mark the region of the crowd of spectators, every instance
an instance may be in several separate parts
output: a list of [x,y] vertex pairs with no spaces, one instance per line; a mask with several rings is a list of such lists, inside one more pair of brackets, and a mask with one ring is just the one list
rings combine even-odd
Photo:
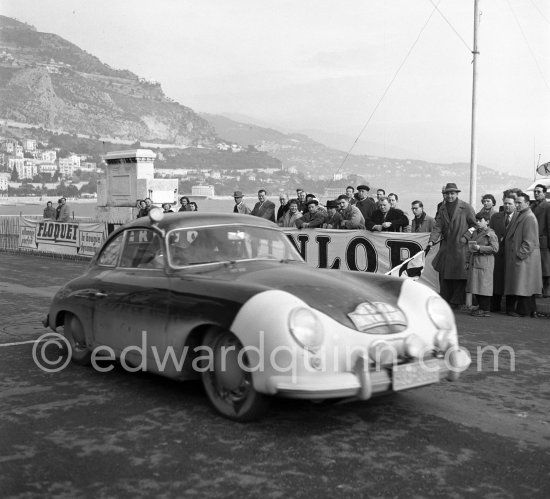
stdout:
[[[304,229],[361,229],[376,232],[399,232],[430,233],[426,251],[437,244],[439,248],[432,264],[439,276],[440,295],[455,309],[466,307],[466,293],[471,293],[477,305],[471,314],[478,317],[489,317],[491,312],[503,311],[509,315],[537,317],[535,296],[550,297],[550,251],[548,247],[548,236],[550,232],[550,204],[546,199],[547,188],[541,183],[534,188],[534,201],[517,187],[503,192],[503,204],[499,211],[494,195],[486,194],[481,197],[482,207],[477,214],[471,205],[459,198],[460,189],[453,183],[448,183],[442,189],[443,200],[437,206],[435,217],[426,214],[422,201],[416,200],[411,203],[412,220],[398,207],[399,197],[395,192],[387,195],[383,189],[377,189],[376,199],[368,196],[370,189],[368,185],[348,186],[345,193],[323,206],[314,194],[307,194],[301,189],[296,189],[296,197],[290,199],[286,193],[280,193],[278,209],[268,198],[265,189],[258,190],[258,201],[252,210],[243,202],[242,191],[234,192],[234,212],[262,217],[277,223],[281,227]],[[504,296],[506,306],[501,310]]]
[[[440,245],[432,263],[439,276],[440,295],[455,309],[465,307],[466,293],[471,293],[478,306],[471,313],[478,317],[489,317],[491,312],[503,311],[509,315],[537,317],[535,296],[550,297],[550,250],[548,246],[548,237],[550,233],[550,204],[546,198],[547,187],[539,183],[534,190],[534,201],[517,187],[504,191],[500,210],[492,193],[481,197],[482,207],[477,214],[471,205],[459,198],[460,189],[453,183],[448,183],[442,189],[443,200],[437,205],[435,217],[428,215],[421,200],[414,200],[411,204],[412,218],[399,208],[399,196],[395,193],[386,194],[384,189],[377,189],[376,199],[369,196],[370,187],[366,185],[348,186],[343,194],[323,205],[314,194],[308,194],[302,189],[296,189],[296,196],[291,198],[285,193],[279,193],[279,207],[269,200],[265,188],[258,191],[258,200],[251,209],[246,205],[242,191],[235,191],[233,212],[265,218],[285,228],[316,229],[368,230],[374,232],[408,232],[429,234],[426,252],[435,245]],[[43,213],[60,220],[68,210],[63,198],[56,211],[50,204]],[[146,216],[152,207],[151,199],[138,200],[138,217]],[[198,211],[197,204],[182,196],[178,211]],[[162,204],[165,213],[173,212],[171,204]],[[503,298],[506,305],[502,311]]]

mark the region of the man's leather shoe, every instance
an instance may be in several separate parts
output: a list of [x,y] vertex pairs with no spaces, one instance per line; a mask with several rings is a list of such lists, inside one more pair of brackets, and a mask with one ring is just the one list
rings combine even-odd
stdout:
[[538,318],[540,317],[538,313],[537,315],[537,312],[532,312],[530,315],[531,318]]
[[520,317],[520,314],[519,314],[515,312],[507,312],[507,315],[513,317]]

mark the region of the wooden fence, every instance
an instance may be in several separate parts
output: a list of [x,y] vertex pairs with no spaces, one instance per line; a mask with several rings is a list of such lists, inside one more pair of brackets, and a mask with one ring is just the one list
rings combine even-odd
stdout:
[[16,216],[4,216],[0,218],[0,250],[18,250],[19,244],[20,217]]
[[[12,216],[0,216],[0,251],[7,252],[27,253],[33,255],[72,260],[89,260],[91,256],[72,255],[57,253],[50,251],[35,251],[28,249],[23,249],[19,247],[20,224],[23,218],[30,219],[43,219],[39,216],[28,216],[22,217],[14,215]],[[106,223],[108,234],[121,225],[123,225],[123,221],[113,222]],[[80,218],[74,222],[91,223],[97,223],[98,221],[92,218]]]

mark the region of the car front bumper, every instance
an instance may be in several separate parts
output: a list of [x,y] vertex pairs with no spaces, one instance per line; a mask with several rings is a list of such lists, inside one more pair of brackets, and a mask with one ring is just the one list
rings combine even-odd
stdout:
[[465,350],[458,348],[453,355],[447,355],[441,358],[436,357],[421,361],[415,361],[391,367],[372,368],[369,360],[363,356],[357,358],[352,372],[334,373],[312,373],[307,376],[278,375],[270,377],[268,385],[270,394],[291,398],[318,400],[338,398],[357,400],[366,400],[376,395],[389,392],[405,390],[436,383],[444,379],[452,381],[458,379],[460,373],[468,368],[470,364],[470,358]]

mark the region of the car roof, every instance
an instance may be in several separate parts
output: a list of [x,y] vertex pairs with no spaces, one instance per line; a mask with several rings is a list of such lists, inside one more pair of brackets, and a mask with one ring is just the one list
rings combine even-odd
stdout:
[[151,227],[155,226],[167,232],[174,229],[180,228],[215,225],[231,225],[238,224],[260,226],[268,228],[279,228],[276,224],[261,217],[243,214],[214,213],[198,212],[178,212],[164,214],[163,218],[157,223],[152,222],[148,216],[139,218],[132,221],[125,225],[124,228],[133,227]]

